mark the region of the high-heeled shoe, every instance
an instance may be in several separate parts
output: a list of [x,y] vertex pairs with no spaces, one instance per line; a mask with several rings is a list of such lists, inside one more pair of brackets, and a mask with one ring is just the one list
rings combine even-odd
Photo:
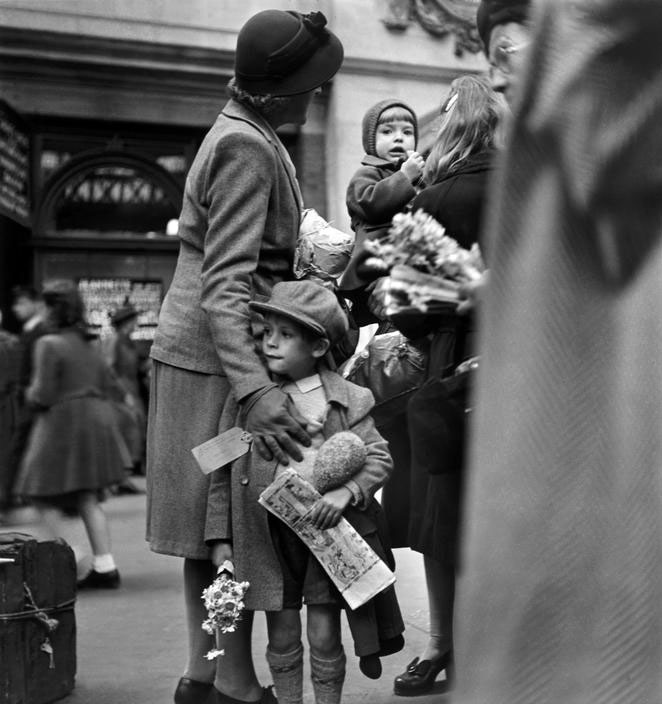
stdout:
[[416,695],[429,692],[434,686],[437,677],[441,671],[445,670],[446,678],[445,691],[450,690],[454,683],[454,661],[452,651],[448,651],[441,656],[432,660],[421,660],[417,657],[407,666],[406,671],[394,679],[394,694],[402,696]]
[[181,677],[179,681],[174,694],[174,704],[207,704],[209,697],[213,688],[213,683],[202,682],[185,677]]

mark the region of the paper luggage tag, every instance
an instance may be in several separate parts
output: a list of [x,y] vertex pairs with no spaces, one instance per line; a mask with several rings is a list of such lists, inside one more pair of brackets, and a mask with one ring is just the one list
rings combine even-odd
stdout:
[[239,427],[234,427],[195,447],[191,450],[203,473],[207,474],[232,462],[245,454],[250,450],[252,439],[251,434]]

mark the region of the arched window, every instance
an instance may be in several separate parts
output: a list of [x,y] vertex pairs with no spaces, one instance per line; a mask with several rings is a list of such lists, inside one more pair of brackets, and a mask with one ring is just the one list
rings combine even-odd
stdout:
[[104,238],[137,239],[165,237],[168,222],[178,217],[182,200],[182,188],[167,171],[150,159],[120,151],[97,150],[76,155],[54,174],[45,185],[43,198],[35,218],[34,234],[38,237],[71,238]]

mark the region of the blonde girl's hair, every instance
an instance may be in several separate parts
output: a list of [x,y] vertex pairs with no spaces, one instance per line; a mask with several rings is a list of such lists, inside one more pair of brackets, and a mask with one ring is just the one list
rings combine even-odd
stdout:
[[449,93],[441,109],[441,121],[435,142],[427,159],[423,177],[426,183],[433,184],[445,174],[453,171],[467,158],[480,152],[501,146],[503,118],[506,112],[506,107],[502,97],[492,89],[487,78],[482,76],[466,75],[454,80],[451,84]]

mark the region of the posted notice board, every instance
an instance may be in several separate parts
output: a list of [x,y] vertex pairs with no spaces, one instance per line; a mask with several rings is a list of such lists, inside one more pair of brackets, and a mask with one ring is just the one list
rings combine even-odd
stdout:
[[161,281],[124,278],[80,278],[78,282],[78,287],[85,304],[87,320],[93,331],[102,337],[112,332],[111,319],[112,313],[129,302],[139,312],[136,329],[132,334],[132,339],[153,340],[163,296],[163,285]]
[[30,226],[30,133],[24,120],[5,102],[0,99],[0,212],[24,226]]

